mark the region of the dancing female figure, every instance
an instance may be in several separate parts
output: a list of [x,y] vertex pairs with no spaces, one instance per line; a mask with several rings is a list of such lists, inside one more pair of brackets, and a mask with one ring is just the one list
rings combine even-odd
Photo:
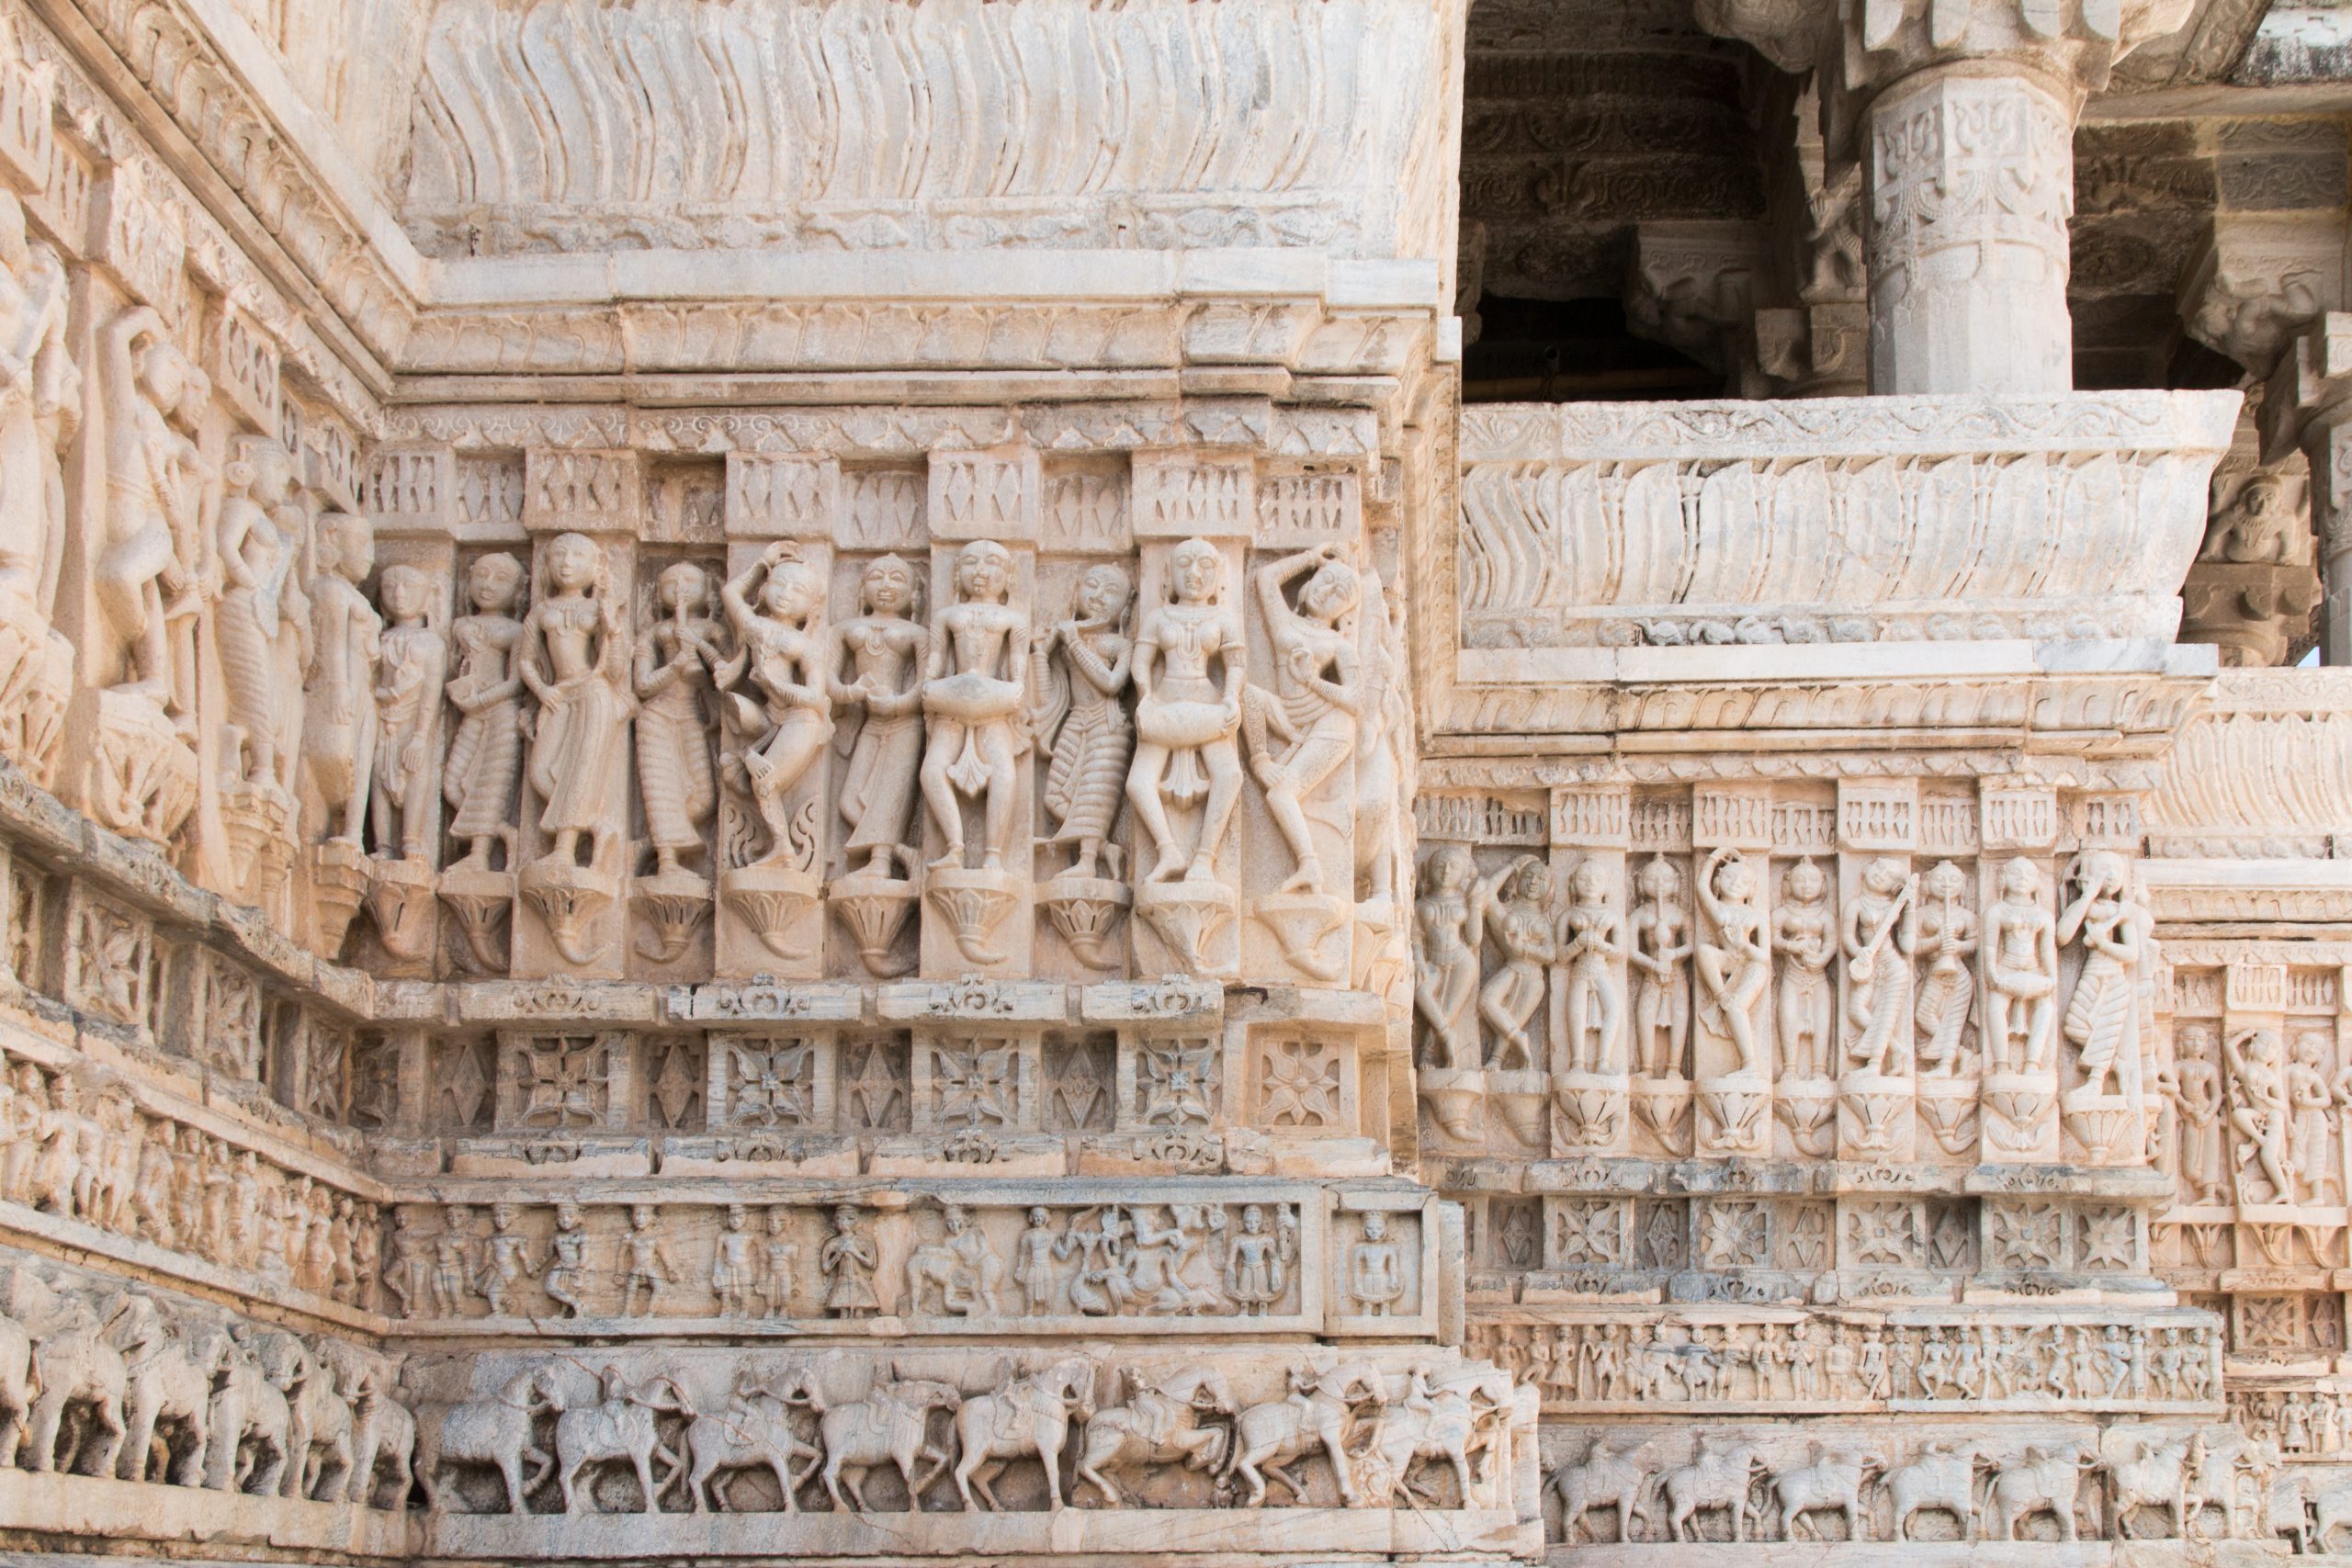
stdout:
[[2101,1095],[2111,1079],[2118,1079],[2127,1054],[2137,1058],[2139,1026],[2135,986],[2153,919],[2130,895],[2130,871],[2122,857],[2110,851],[2094,851],[2080,859],[2075,881],[2081,892],[2058,919],[2056,937],[2061,946],[2080,938],[2087,953],[2068,1005],[2061,1032],[2075,1046],[2084,1080],[2077,1092],[2087,1098]]
[[[1551,885],[1551,869],[1538,857],[1523,854],[1513,861],[1500,878],[1500,895],[1484,907],[1483,927],[1491,934],[1505,961],[1478,992],[1478,1015],[1496,1037],[1487,1066],[1504,1070],[1536,1070],[1529,1023],[1544,995],[1546,968],[1558,959],[1548,906]],[[1470,945],[1475,974],[1476,940]]]
[[1636,874],[1636,889],[1641,900],[1632,916],[1629,957],[1635,984],[1634,1015],[1639,1070],[1648,1077],[1677,1077],[1681,1074],[1689,1027],[1690,998],[1682,964],[1691,957],[1694,944],[1689,914],[1681,902],[1681,874],[1664,855],[1655,855]]
[[[828,683],[836,706],[862,711],[839,788],[839,810],[851,831],[843,847],[845,857],[867,856],[864,866],[851,865],[851,874],[889,879],[895,864],[911,866],[906,844],[923,745],[921,686],[930,637],[919,621],[921,592],[912,567],[897,555],[884,555],[868,565],[861,583],[861,615],[835,628]],[[845,664],[852,678],[840,679]]]
[[628,641],[604,550],[583,535],[566,532],[548,545],[544,566],[552,592],[533,606],[525,619],[519,666],[523,681],[539,700],[541,709],[529,762],[528,779],[541,803],[540,827],[551,839],[545,859],[564,864],[607,868],[617,863],[607,852],[619,840],[621,814],[614,787],[621,771],[613,764],[637,705],[627,685]]
[[1698,898],[1718,941],[1696,945],[1696,971],[1736,1058],[1733,1073],[1747,1073],[1758,1069],[1754,1010],[1770,979],[1770,957],[1761,911],[1755,905],[1756,875],[1736,849],[1722,845],[1710,853],[1698,882]]
[[1921,1033],[1917,1058],[1922,1075],[1952,1076],[1963,1067],[1962,1038],[1973,999],[1973,983],[1967,962],[1978,948],[1975,917],[1961,899],[1966,878],[1955,863],[1941,860],[1927,874],[1923,886],[1927,897],[1917,916],[1918,953],[1928,960],[1916,1010],[1916,1021]]
[[797,834],[790,820],[790,795],[833,735],[830,694],[820,673],[822,655],[810,626],[822,603],[823,582],[789,541],[776,541],[755,563],[721,589],[725,614],[741,641],[751,681],[763,696],[762,704],[729,693],[735,730],[747,739],[739,755],[744,781],[769,838],[768,849],[752,864],[769,865],[814,860],[813,834]]
[[[1225,566],[1214,545],[1190,538],[1175,546],[1169,558],[1169,597],[1148,606],[1141,617],[1133,662],[1137,743],[1127,783],[1127,798],[1157,854],[1148,881],[1214,881],[1216,861],[1238,795],[1240,774],[1235,739],[1241,718],[1245,648],[1239,628],[1221,605]],[[1189,858],[1179,844],[1168,818],[1163,792],[1182,805],[1206,796],[1197,839]],[[1208,672],[1212,660],[1220,665],[1219,679],[1212,681]]]
[[461,716],[445,762],[442,791],[456,814],[449,826],[450,836],[469,846],[460,865],[484,872],[492,870],[492,844],[503,843],[512,868],[516,834],[508,816],[521,752],[522,684],[514,669],[514,654],[523,636],[523,623],[516,615],[523,587],[524,570],[514,556],[499,552],[476,559],[468,574],[468,596],[475,613],[458,618],[452,629],[458,671],[447,694]]
[[[1062,875],[1093,879],[1102,864],[1116,878],[1124,852],[1110,840],[1133,750],[1133,727],[1120,701],[1130,676],[1134,646],[1122,626],[1133,595],[1127,573],[1115,564],[1091,567],[1078,581],[1073,616],[1048,630],[1036,645],[1031,667],[1037,735],[1049,749],[1042,792],[1044,803],[1057,825],[1052,843],[1075,845],[1074,861]],[[1058,653],[1061,674],[1056,677],[1053,656]]]
[[[1354,637],[1340,626],[1360,603],[1360,581],[1334,543],[1290,555],[1258,570],[1253,581],[1272,638],[1277,686],[1274,697],[1254,688],[1245,690],[1245,727],[1253,773],[1265,791],[1267,805],[1294,857],[1295,871],[1280,888],[1281,893],[1324,894],[1323,874],[1304,804],[1353,754],[1362,696],[1361,670]],[[1311,570],[1294,609],[1285,592],[1288,582]]]
[[683,859],[701,852],[704,829],[716,810],[716,779],[709,749],[710,720],[708,696],[719,658],[717,623],[710,615],[709,574],[698,564],[680,561],[664,569],[656,583],[656,615],[639,638],[634,674],[639,706],[635,728],[639,788],[649,837],[656,854],[656,877],[681,873]]

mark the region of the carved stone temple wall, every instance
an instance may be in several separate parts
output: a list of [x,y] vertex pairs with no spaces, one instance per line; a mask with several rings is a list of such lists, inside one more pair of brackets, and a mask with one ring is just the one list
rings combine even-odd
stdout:
[[[1781,1563],[2239,1567],[2352,1548],[2352,570],[2342,87],[2328,20],[2218,0],[1822,4],[1322,0],[0,0],[0,1560],[396,1568],[714,1562],[1709,1567],[1752,1551]],[[1624,344],[1733,396],[1630,401],[1473,398],[1465,336],[1620,288]],[[2161,302],[2199,348],[2160,358],[2104,335],[2074,249],[2171,243]]]

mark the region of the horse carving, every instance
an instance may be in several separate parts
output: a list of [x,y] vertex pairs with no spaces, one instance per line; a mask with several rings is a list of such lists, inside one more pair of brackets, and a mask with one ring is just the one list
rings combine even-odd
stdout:
[[1577,1533],[1589,1509],[1612,1508],[1617,1512],[1617,1541],[1632,1543],[1634,1525],[1643,1518],[1641,1509],[1646,1468],[1639,1461],[1650,1445],[1644,1441],[1627,1441],[1613,1447],[1605,1438],[1596,1437],[1583,1463],[1559,1466],[1545,1482],[1545,1489],[1557,1494],[1561,1503],[1562,1542],[1577,1545]]
[[1226,1427],[1203,1425],[1204,1418],[1233,1416],[1238,1408],[1224,1374],[1204,1364],[1179,1371],[1156,1384],[1145,1382],[1139,1372],[1129,1371],[1129,1404],[1101,1411],[1086,1419],[1074,1472],[1076,1482],[1095,1485],[1112,1506],[1125,1506],[1128,1500],[1103,1472],[1106,1467],[1179,1463],[1193,1471],[1213,1471],[1222,1464],[1231,1438]]
[[[656,1376],[640,1388],[632,1388],[615,1368],[605,1371],[603,1396],[595,1405],[558,1409],[555,1439],[560,1470],[559,1482],[565,1514],[582,1511],[577,1482],[588,1465],[626,1461],[636,1473],[643,1498],[641,1512],[660,1512],[659,1495],[684,1465],[679,1456],[662,1443],[657,1425],[657,1414],[694,1415],[691,1404],[672,1378]],[[653,1466],[658,1458],[667,1471],[657,1482]]]
[[1740,1444],[1718,1452],[1703,1436],[1690,1462],[1663,1473],[1658,1484],[1668,1506],[1667,1521],[1672,1540],[1679,1542],[1693,1539],[1695,1517],[1701,1512],[1720,1507],[1730,1511],[1733,1542],[1743,1543],[1756,1510],[1750,1505],[1749,1489],[1755,1474],[1763,1463],[1756,1444]]
[[961,1451],[954,1477],[966,1508],[973,1507],[974,1494],[992,1512],[1001,1508],[990,1484],[1010,1461],[1035,1453],[1043,1463],[1051,1509],[1057,1511],[1064,1506],[1059,1484],[1059,1461],[1072,1416],[1085,1421],[1093,1416],[1094,1363],[1083,1358],[1070,1357],[1057,1361],[1045,1371],[1015,1381],[1007,1368],[996,1391],[967,1399],[955,1418]]
[[1359,1494],[1345,1448],[1350,1414],[1357,1404],[1385,1405],[1387,1394],[1379,1371],[1368,1361],[1355,1359],[1320,1373],[1292,1373],[1293,1391],[1287,1399],[1250,1406],[1238,1417],[1234,1441],[1217,1480],[1227,1483],[1238,1473],[1250,1487],[1245,1506],[1262,1506],[1266,1492],[1264,1471],[1282,1483],[1295,1499],[1306,1500],[1306,1484],[1287,1467],[1317,1450],[1324,1451],[1331,1465],[1345,1505],[1355,1507]]
[[[440,1483],[440,1468],[451,1462],[489,1466],[500,1471],[510,1514],[526,1513],[525,1495],[544,1481],[556,1463],[554,1457],[534,1447],[532,1427],[538,1412],[554,1406],[558,1399],[548,1371],[543,1370],[514,1375],[492,1397],[447,1407],[437,1419],[420,1422],[416,1448],[416,1477],[430,1509],[454,1511],[455,1494],[445,1494]],[[533,1468],[526,1477],[523,1470],[526,1463]]]
[[1921,1511],[1948,1511],[1958,1523],[1964,1542],[1975,1540],[1974,1477],[1974,1450],[1935,1439],[1909,1461],[1886,1472],[1885,1482],[1893,1505],[1893,1531],[1895,1541],[1909,1540],[1912,1520]]
[[[860,1473],[885,1463],[897,1467],[906,1489],[910,1511],[921,1511],[921,1495],[948,1464],[948,1454],[929,1442],[926,1430],[931,1411],[958,1409],[963,1396],[947,1382],[900,1377],[894,1362],[890,1382],[876,1384],[864,1399],[829,1408],[820,1418],[820,1430],[825,1457],[822,1476],[834,1509],[869,1512],[859,1484],[845,1472],[854,1470]],[[914,1468],[926,1460],[932,1466],[918,1481]]]
[[1380,1412],[1358,1455],[1358,1486],[1361,1496],[1350,1506],[1386,1506],[1392,1504],[1398,1489],[1426,1506],[1437,1500],[1409,1477],[1412,1465],[1419,1458],[1441,1461],[1451,1466],[1457,1482],[1458,1506],[1469,1508],[1478,1504],[1469,1455],[1478,1446],[1487,1411],[1474,1404],[1467,1392],[1451,1387],[1421,1392],[1417,1376],[1415,1392]]
[[[791,1425],[791,1412],[797,1405],[821,1416],[827,1406],[813,1373],[798,1368],[777,1388],[747,1368],[740,1371],[729,1404],[722,1415],[696,1415],[687,1425],[684,1447],[691,1465],[688,1488],[694,1511],[729,1511],[725,1492],[718,1482],[728,1472],[760,1467],[769,1468],[781,1493],[784,1512],[797,1512],[796,1491],[821,1467],[821,1451],[800,1438]],[[808,1463],[796,1476],[792,1461],[805,1456]]]
[[1816,1512],[1838,1513],[1844,1517],[1848,1542],[1867,1540],[1867,1512],[1861,1503],[1861,1494],[1869,1480],[1885,1470],[1884,1461],[1849,1450],[1826,1453],[1815,1444],[1808,1464],[1774,1472],[1770,1487],[1779,1509],[1781,1540],[1792,1541],[1801,1540],[1800,1524],[1806,1515]]

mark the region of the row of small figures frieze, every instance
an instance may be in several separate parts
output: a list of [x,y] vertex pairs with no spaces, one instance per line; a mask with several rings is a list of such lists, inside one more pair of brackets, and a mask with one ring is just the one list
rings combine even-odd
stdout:
[[1738,1156],[1713,1157],[1591,1155],[1547,1159],[1505,1160],[1478,1156],[1440,1156],[1435,1162],[1435,1184],[1450,1193],[1498,1197],[1558,1195],[1592,1196],[1784,1197],[1863,1195],[2080,1196],[2156,1204],[2169,1200],[2173,1188],[2164,1172],[2135,1168],[2091,1169],[2060,1163],[1981,1164],[1962,1169],[1914,1161],[1784,1159]]
[[[1007,1128],[963,1126],[922,1134],[876,1129],[840,1132],[787,1129],[725,1130],[707,1134],[548,1133],[379,1135],[371,1140],[372,1168],[387,1179],[426,1179],[446,1172],[463,1179],[529,1180],[560,1175],[566,1181],[710,1179],[732,1181],[950,1176],[986,1179],[1060,1176],[1161,1178],[1212,1175],[1261,1176],[1276,1164],[1274,1135],[1262,1129],[1217,1126],[1213,1120],[1189,1117],[1106,1132],[1022,1132]],[[1372,1157],[1369,1139],[1324,1140],[1317,1145],[1357,1167]]]
[[0,1226],[99,1252],[145,1258],[171,1268],[175,1257],[252,1283],[259,1293],[315,1308],[324,1302],[368,1312],[380,1253],[381,1210],[373,1182],[334,1183],[322,1175],[288,1167],[226,1131],[175,1115],[134,1089],[130,1077],[82,1058],[50,1063],[0,1054]]
[[1623,1270],[1538,1270],[1514,1276],[1481,1269],[1465,1280],[1472,1304],[1492,1307],[1678,1307],[1713,1304],[1764,1306],[1832,1301],[1847,1306],[1888,1311],[1917,1307],[2085,1304],[2127,1301],[2151,1289],[2147,1277],[2131,1269],[1970,1270],[1876,1267],[1819,1270],[1737,1267],[1714,1269],[1668,1269],[1630,1266]]
[[1440,1263],[1426,1205],[1403,1193],[1381,1205],[1328,1211],[1321,1191],[1272,1189],[1262,1191],[1170,1190],[1147,1202],[979,1193],[944,1196],[936,1210],[870,1204],[871,1194],[799,1195],[801,1201],[666,1203],[646,1191],[605,1203],[491,1201],[485,1234],[469,1203],[401,1206],[386,1246],[384,1284],[399,1317],[465,1325],[616,1320],[666,1331],[685,1320],[720,1320],[762,1333],[1100,1333],[1115,1321],[1157,1320],[1163,1330],[1312,1329],[1329,1316],[1374,1320],[1400,1332],[1426,1318]]
[[1851,1323],[1813,1317],[1792,1324],[1689,1324],[1671,1319],[1578,1325],[1574,1337],[1517,1343],[1474,1335],[1467,1343],[1536,1386],[1545,1409],[1634,1410],[1665,1404],[1788,1414],[1828,1414],[1849,1408],[1885,1411],[2126,1409],[2210,1406],[2221,1394],[2220,1334],[2210,1319],[2195,1322],[1961,1324]]

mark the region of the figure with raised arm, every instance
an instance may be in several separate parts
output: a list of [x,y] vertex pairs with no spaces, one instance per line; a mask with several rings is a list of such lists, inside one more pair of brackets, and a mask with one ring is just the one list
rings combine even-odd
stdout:
[[747,739],[740,760],[752,801],[769,837],[769,847],[755,863],[776,864],[813,852],[813,845],[797,842],[788,809],[792,793],[832,738],[831,698],[822,674],[823,651],[811,628],[823,602],[823,581],[789,540],[770,544],[759,560],[721,588],[722,605],[742,648],[751,681],[763,698],[759,705],[730,693],[736,731]]
[[1770,955],[1762,915],[1756,903],[1756,876],[1737,850],[1722,845],[1710,852],[1698,880],[1696,894],[1717,941],[1697,943],[1695,960],[1698,976],[1737,1059],[1733,1073],[1750,1073],[1758,1069],[1754,1010],[1770,979]]
[[[1276,684],[1272,696],[1254,687],[1244,690],[1244,729],[1254,773],[1266,794],[1267,806],[1294,858],[1295,869],[1279,891],[1319,895],[1327,891],[1305,804],[1353,754],[1363,692],[1356,639],[1343,624],[1358,606],[1360,581],[1335,543],[1281,558],[1254,573],[1255,589],[1272,639]],[[1293,607],[1288,584],[1310,572]]]

